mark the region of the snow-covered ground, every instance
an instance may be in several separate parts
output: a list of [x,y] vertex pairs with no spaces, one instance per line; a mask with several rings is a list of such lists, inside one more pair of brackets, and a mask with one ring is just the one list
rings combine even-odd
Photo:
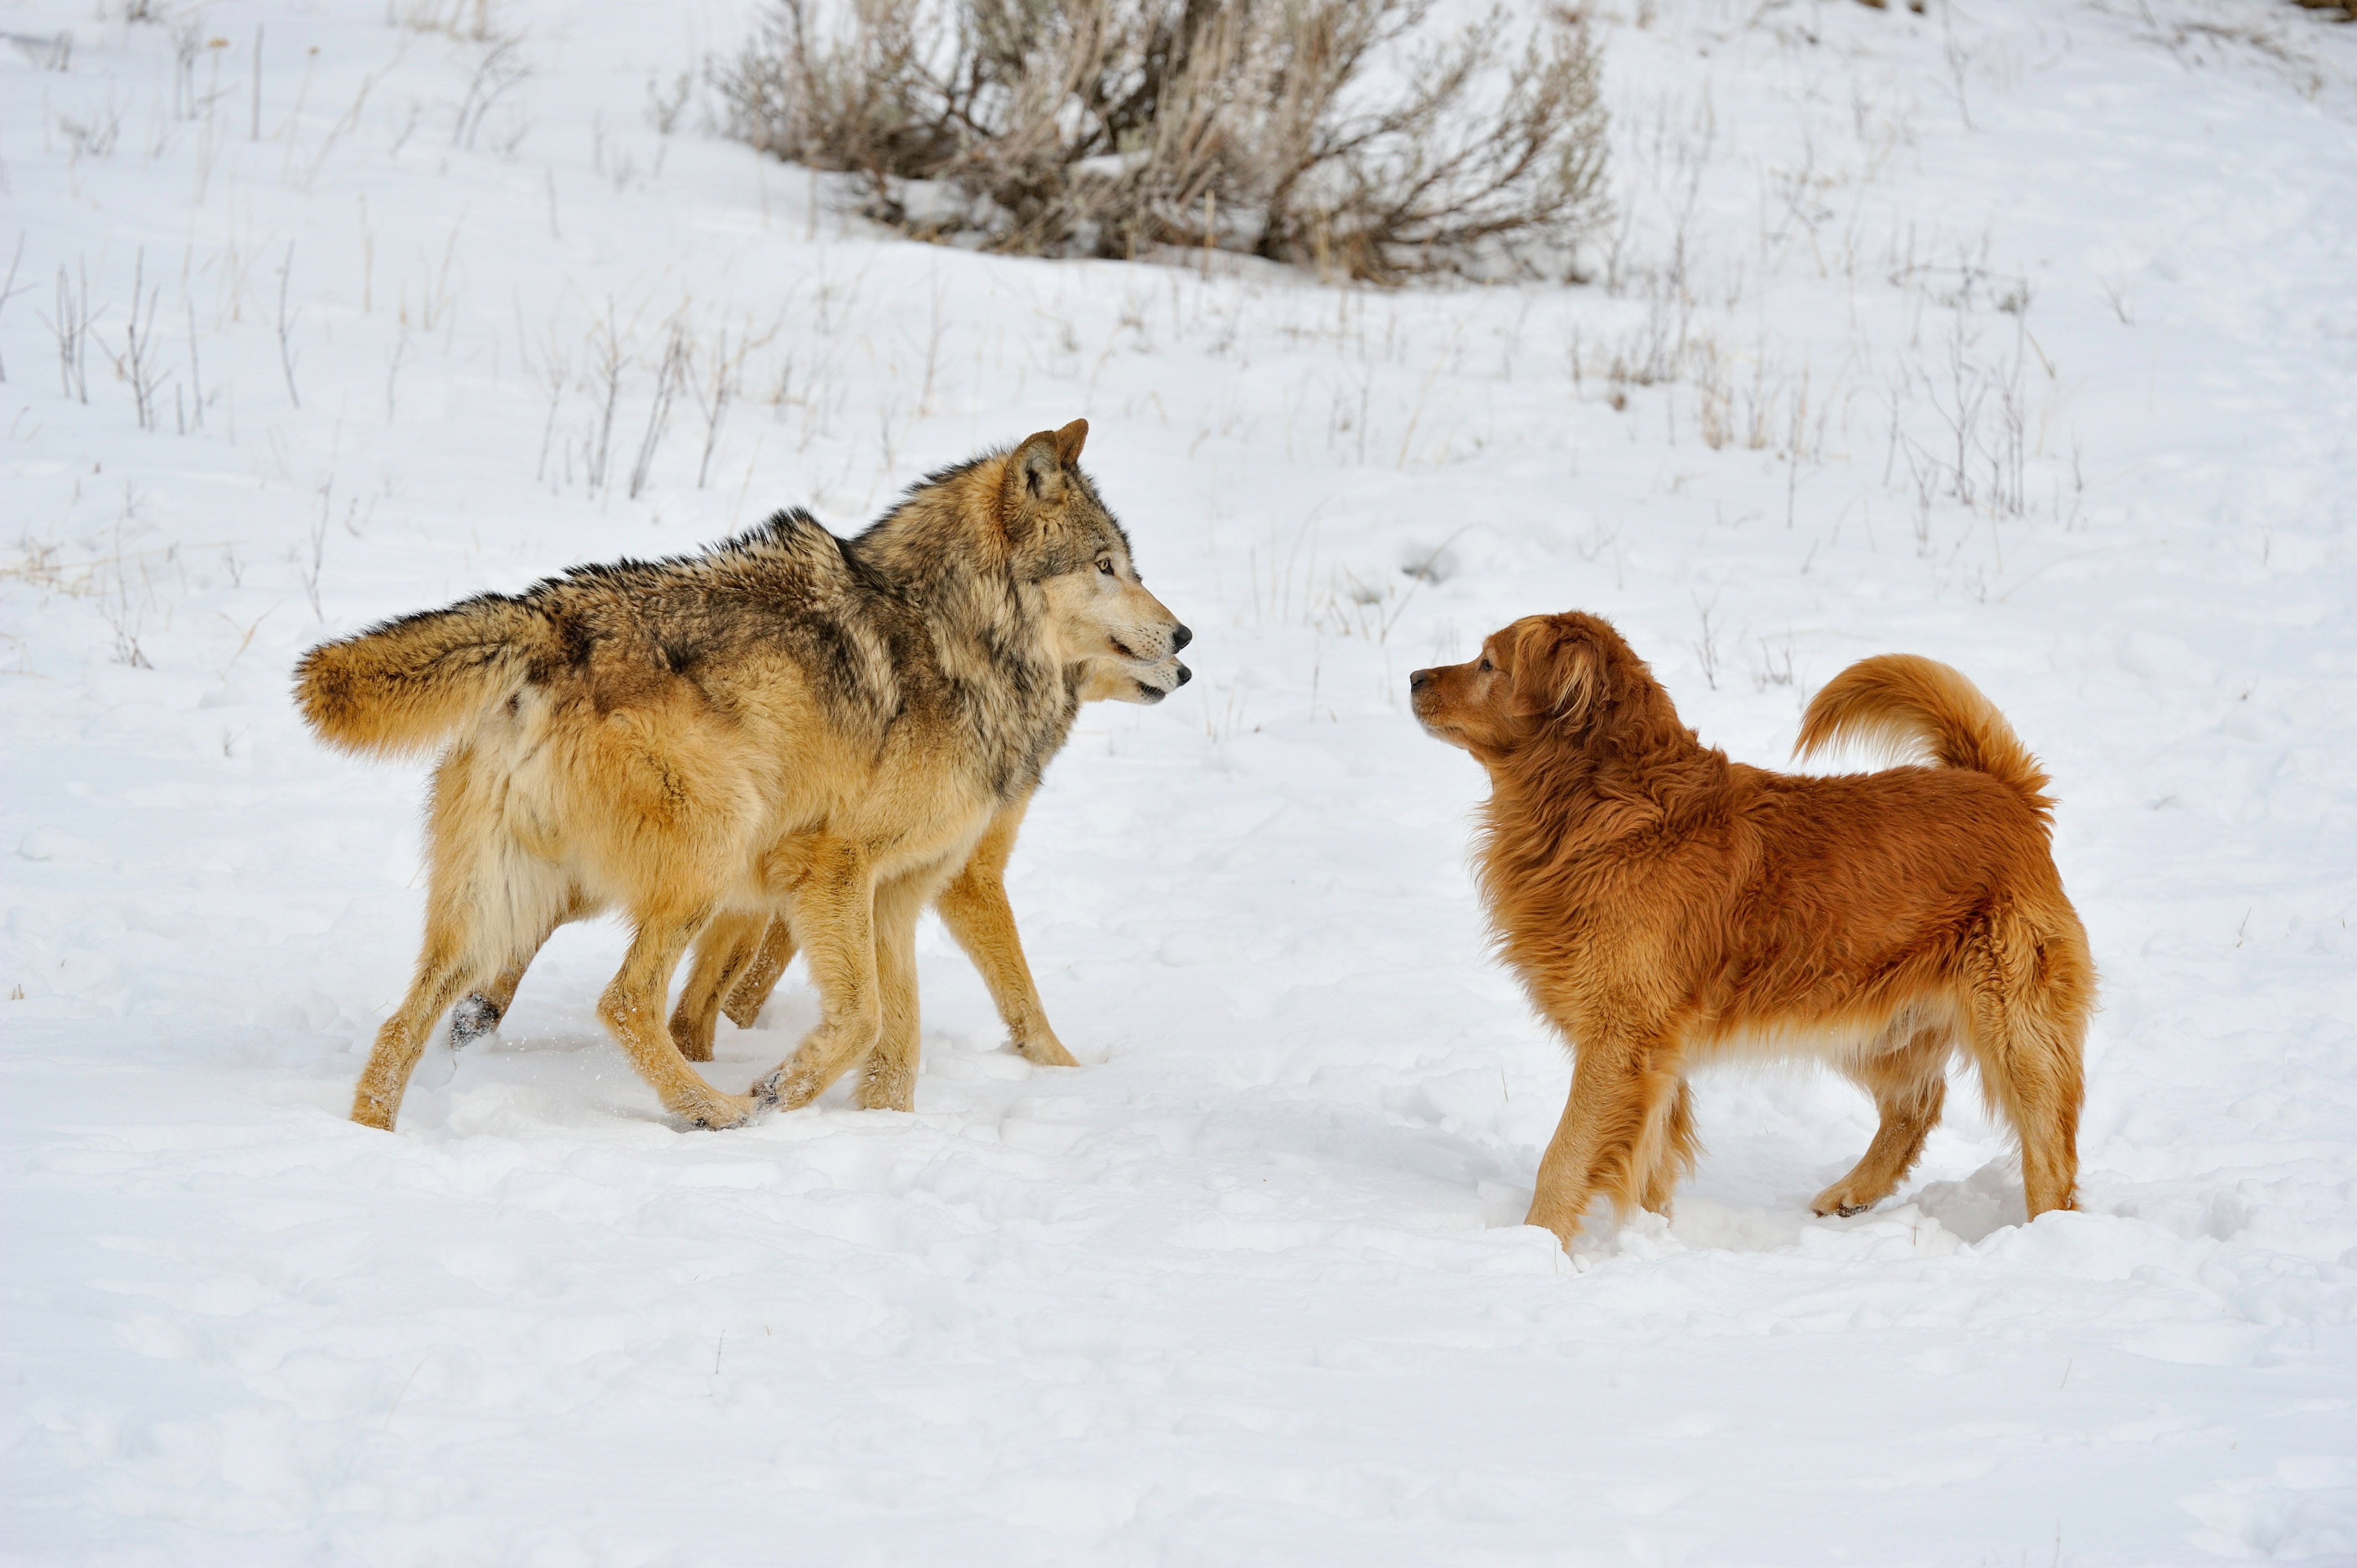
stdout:
[[[1025,263],[900,242],[843,217],[813,178],[662,117],[681,75],[744,27],[737,5],[166,4],[160,24],[23,0],[0,58],[0,408],[6,532],[0,569],[0,1560],[117,1563],[2126,1563],[2357,1557],[2357,35],[2273,0],[1935,0],[1924,17],[1835,0],[1629,0],[1600,5],[1621,213],[1586,287],[1366,292],[1258,268]],[[925,1059],[913,1118],[823,1104],[721,1134],[672,1125],[591,1015],[621,945],[610,926],[562,932],[493,1043],[429,1057],[392,1136],[342,1120],[363,1052],[414,955],[421,771],[330,756],[296,721],[288,668],[317,639],[583,561],[689,549],[795,501],[849,530],[921,470],[1076,416],[1153,588],[1197,629],[1194,684],[1159,709],[1092,709],[1033,810],[1010,886],[1052,1019],[1085,1069],[1035,1070],[1004,1051],[983,989],[938,929],[924,934]],[[1615,618],[1707,739],[1773,764],[1810,691],[1855,656],[1912,650],[1958,664],[2003,707],[2058,780],[2060,860],[2104,972],[2082,1144],[2083,1210],[2025,1225],[2013,1157],[1968,1090],[1896,1199],[1848,1221],[1806,1212],[1871,1131],[1860,1094],[1799,1071],[1705,1080],[1706,1162],[1670,1223],[1595,1220],[1572,1255],[1519,1222],[1569,1068],[1487,954],[1463,857],[1479,772],[1407,719],[1404,679],[1518,613],[1577,607]],[[754,1031],[722,1028],[715,1080],[742,1089],[813,1016],[797,972]],[[690,373],[651,418],[673,330]]]

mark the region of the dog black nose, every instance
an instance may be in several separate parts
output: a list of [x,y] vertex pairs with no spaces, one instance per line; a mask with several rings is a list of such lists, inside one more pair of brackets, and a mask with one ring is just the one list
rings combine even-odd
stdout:
[[1184,650],[1192,640],[1191,629],[1180,623],[1173,632],[1172,644],[1174,652]]
[[1427,669],[1412,671],[1410,678],[1411,691],[1419,690],[1428,683],[1432,678],[1433,671]]
[[1191,670],[1182,663],[1178,666],[1178,684],[1182,686],[1189,682],[1192,677]]

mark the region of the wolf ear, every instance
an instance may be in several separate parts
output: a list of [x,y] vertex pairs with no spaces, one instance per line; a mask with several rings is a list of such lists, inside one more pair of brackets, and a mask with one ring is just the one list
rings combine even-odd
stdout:
[[[1002,522],[1011,526],[1033,503],[1060,499],[1065,486],[1064,461],[1059,447],[1064,432],[1040,432],[1028,436],[1007,459],[1001,496]],[[1077,451],[1078,438],[1071,443]]]
[[1060,462],[1068,467],[1078,460],[1089,431],[1087,421],[1083,418],[1075,420],[1054,433],[1053,442]]
[[1598,696],[1602,672],[1602,654],[1590,639],[1551,618],[1534,620],[1521,634],[1514,657],[1513,686],[1522,706],[1534,716],[1559,717],[1576,725],[1584,719]]

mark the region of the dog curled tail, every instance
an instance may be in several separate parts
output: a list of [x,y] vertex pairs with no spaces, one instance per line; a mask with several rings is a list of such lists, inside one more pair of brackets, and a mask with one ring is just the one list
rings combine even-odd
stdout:
[[507,698],[523,684],[553,629],[540,612],[505,595],[482,595],[445,608],[396,618],[309,650],[296,665],[296,702],[307,721],[323,740],[344,750],[384,757],[417,756],[431,751],[475,716]]
[[1882,655],[1861,660],[1839,673],[1814,695],[1804,713],[1793,756],[1803,757],[1846,740],[1885,748],[1901,757],[1927,757],[1943,767],[1983,772],[2007,786],[2042,818],[2048,816],[2054,801],[2044,791],[2050,781],[1998,710],[1964,675],[1945,664],[1914,655]]

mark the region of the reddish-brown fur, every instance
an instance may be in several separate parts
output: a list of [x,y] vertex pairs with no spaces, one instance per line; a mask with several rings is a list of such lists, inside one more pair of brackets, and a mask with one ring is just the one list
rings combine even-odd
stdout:
[[1733,762],[1683,726],[1663,688],[1606,621],[1573,613],[1521,619],[1491,637],[1475,661],[1413,674],[1414,709],[1430,733],[1471,753],[1491,776],[1478,866],[1501,954],[1575,1054],[1574,1087],[1539,1171],[1530,1219],[1569,1242],[1594,1197],[1662,1212],[1699,1153],[1684,1075],[1699,1063],[1744,1051],[1825,1058],[1875,1097],[1882,1124],[1859,1165],[1814,1200],[1818,1213],[1854,1212],[1886,1197],[1912,1166],[1943,1107],[1946,1065],[1958,1048],[1975,1065],[1986,1099],[2018,1135],[2028,1214],[2073,1207],[2083,1036],[2095,986],[2083,932],[2051,863],[2047,780],[1996,710],[1954,670],[1910,655],[1868,659],[1836,676],[1808,706],[1796,754],[1849,738],[1910,746],[1932,764],[1838,778],[1787,776]]

